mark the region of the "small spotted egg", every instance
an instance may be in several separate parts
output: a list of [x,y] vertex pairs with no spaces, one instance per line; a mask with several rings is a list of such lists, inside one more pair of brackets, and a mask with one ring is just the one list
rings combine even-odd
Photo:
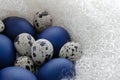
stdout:
[[35,42],[34,43],[32,47],[31,48],[31,55],[33,60],[37,65],[41,65],[42,64],[46,61],[50,60],[52,58],[53,54],[53,46],[52,45],[48,40],[44,39],[40,39]]
[[20,56],[22,57],[18,57],[15,62],[14,65],[20,67],[24,68],[32,72],[35,72],[34,64],[31,58],[26,56]]
[[14,43],[16,49],[18,53],[22,56],[31,56],[31,47],[35,41],[35,40],[30,34],[26,33],[23,33],[19,35],[15,38]]
[[60,51],[59,56],[63,58],[69,59],[71,61],[75,63],[79,58],[80,60],[80,58],[82,54],[81,47],[79,43],[73,42],[66,42],[68,43],[64,44]]
[[0,32],[3,32],[5,28],[5,27],[2,21],[0,19]]
[[50,26],[52,26],[52,22],[53,23],[51,15],[46,11],[42,10],[42,11],[36,13],[36,15],[34,17],[33,23],[37,32],[39,33],[43,30]]

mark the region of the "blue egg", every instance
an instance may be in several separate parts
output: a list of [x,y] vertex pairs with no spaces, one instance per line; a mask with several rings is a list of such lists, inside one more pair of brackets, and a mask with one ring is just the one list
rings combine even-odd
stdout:
[[26,19],[18,17],[8,17],[4,19],[3,22],[5,26],[5,32],[4,30],[5,35],[6,35],[12,39],[13,40],[14,40],[16,36],[22,33],[28,33],[32,35],[33,36],[35,36],[35,32],[33,27]]
[[37,80],[37,79],[34,74],[27,70],[19,67],[8,67],[6,68],[1,70],[0,73],[0,80]]
[[75,73],[75,68],[74,64],[70,61],[66,59],[62,58],[56,58],[52,60],[51,60],[45,64],[38,70],[38,74],[37,75],[38,79],[45,80],[62,80],[60,79],[65,78],[70,79],[74,77]]
[[38,35],[38,39],[42,39],[43,38],[49,40],[52,44],[54,48],[54,57],[57,57],[59,54],[59,52],[61,48],[66,42],[70,41],[70,36],[68,32],[63,28],[58,26],[52,26],[54,27],[50,27],[46,29],[40,34]]
[[7,37],[1,34],[0,35],[0,69],[6,67],[11,66],[13,63],[15,58],[14,47],[14,46],[11,40]]

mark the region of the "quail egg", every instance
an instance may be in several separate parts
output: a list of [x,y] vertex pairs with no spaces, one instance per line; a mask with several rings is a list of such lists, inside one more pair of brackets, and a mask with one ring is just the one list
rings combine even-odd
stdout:
[[19,35],[15,38],[14,43],[16,49],[18,53],[22,56],[31,56],[31,47],[35,41],[35,40],[30,34],[26,33],[23,33]]
[[32,72],[36,72],[35,71],[33,60],[29,57],[25,56],[20,56],[22,57],[18,57],[15,62],[14,65],[20,67],[24,68]]
[[42,64],[46,61],[47,61],[52,58],[53,54],[53,46],[52,45],[48,40],[44,39],[40,39],[38,40],[35,42],[34,42],[32,47],[31,48],[31,55],[33,60],[37,65],[41,65]]
[[41,31],[47,28],[47,27],[52,26],[53,21],[51,15],[46,11],[42,10],[42,11],[36,13],[34,17],[33,23],[35,28],[38,33],[43,32]]
[[80,44],[75,42],[66,42],[68,43],[64,44],[60,51],[59,56],[63,58],[69,59],[70,61],[75,62],[79,59],[80,59],[80,58],[82,54],[82,52]]

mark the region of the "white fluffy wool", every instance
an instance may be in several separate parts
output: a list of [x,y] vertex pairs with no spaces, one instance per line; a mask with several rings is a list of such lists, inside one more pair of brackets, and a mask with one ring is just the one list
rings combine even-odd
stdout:
[[32,21],[33,17],[33,14],[40,9],[43,8],[49,11],[49,13],[53,16],[54,20],[54,25],[59,25],[64,26],[64,28],[68,30],[73,40],[79,42],[82,46],[84,54],[81,58],[77,63],[76,65],[76,69],[77,73],[76,80],[119,80],[120,76],[120,0],[0,0],[0,16],[2,20],[5,16],[16,15],[27,18],[28,20]]

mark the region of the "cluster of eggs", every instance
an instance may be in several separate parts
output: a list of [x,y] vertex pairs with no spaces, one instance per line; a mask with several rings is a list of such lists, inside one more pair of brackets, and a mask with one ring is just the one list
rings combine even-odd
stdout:
[[[35,14],[33,22],[33,25],[23,18],[13,16],[5,18],[3,21],[0,21],[0,80],[59,80],[66,77],[70,78],[74,77],[75,73],[75,68],[74,63],[81,57],[82,53],[80,44],[73,41],[71,41],[69,33],[63,27],[57,26],[52,26],[53,20],[52,21],[52,16],[46,11],[40,11]],[[35,76],[36,74],[37,78]]]

